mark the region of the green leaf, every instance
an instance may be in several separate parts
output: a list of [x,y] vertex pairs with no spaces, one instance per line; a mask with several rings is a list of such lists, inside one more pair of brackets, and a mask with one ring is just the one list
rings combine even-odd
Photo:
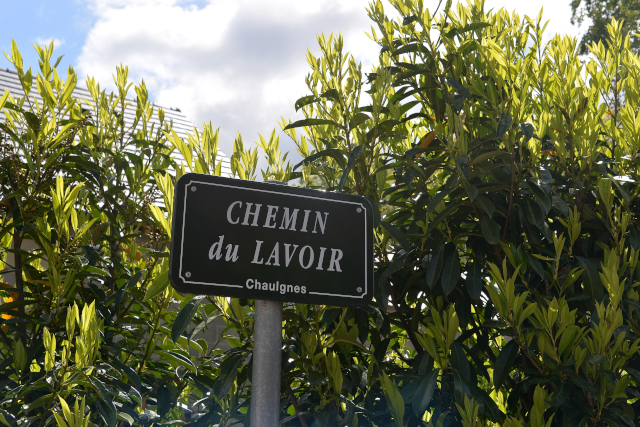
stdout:
[[191,299],[180,311],[178,315],[175,320],[171,330],[171,337],[174,344],[186,329],[199,308],[200,303],[204,297],[204,295],[198,295]]
[[469,296],[475,301],[479,301],[482,292],[483,286],[481,267],[480,263],[476,261],[471,261],[467,263],[467,271],[466,286]]
[[463,379],[457,370],[453,370],[454,384],[454,398],[457,403],[462,405],[464,401],[464,397],[470,395],[470,391],[468,383]]
[[632,228],[629,232],[629,242],[631,245],[636,251],[640,249],[640,231],[634,228]]
[[171,397],[171,393],[168,387],[164,384],[158,389],[157,394],[157,407],[158,413],[162,418],[166,415],[175,404]]
[[307,105],[317,102],[319,100],[313,95],[308,95],[310,96],[305,96],[298,99],[294,104],[296,112],[301,108]]
[[337,336],[333,337],[333,343],[345,342],[355,346],[359,348],[365,352],[369,354],[371,354],[370,350],[368,349],[363,345],[355,339],[346,335],[340,335],[342,336]]
[[[174,351],[157,350],[157,353],[162,354],[166,360],[170,361],[174,361],[182,365],[193,372],[196,372],[196,368],[190,358],[178,352]],[[176,364],[171,364],[175,369],[177,366]]]
[[[426,267],[427,269],[426,274],[426,278],[427,284],[432,290],[439,277],[444,261],[444,245],[441,245],[432,255],[431,259]],[[423,263],[424,266],[424,260]]]
[[305,119],[297,121],[286,126],[284,130],[296,128],[306,126],[329,125],[333,125],[339,127],[341,126],[339,124],[331,120],[323,119],[311,118],[309,119]]
[[455,88],[458,93],[459,94],[463,97],[467,99],[471,99],[472,95],[470,91],[459,83],[456,79],[452,78],[447,78],[446,80],[449,85]]
[[519,348],[514,340],[510,340],[501,350],[495,362],[493,376],[493,384],[496,390],[500,388],[508,376],[512,369],[517,357]]
[[522,123],[519,125],[521,129],[525,136],[525,143],[529,141],[533,136],[534,132],[534,127],[532,123],[526,122],[527,123]]
[[586,258],[577,256],[577,259],[582,269],[582,278],[586,293],[591,297],[592,302],[600,302],[604,296],[604,288],[598,270],[597,264]]
[[547,214],[550,210],[552,205],[551,200],[547,196],[543,189],[536,183],[533,180],[529,179],[526,182],[526,184],[531,191],[542,204]]
[[457,188],[458,178],[456,177],[449,178],[444,186],[440,188],[439,192],[434,195],[429,202],[427,209],[427,215],[428,217],[444,198],[448,196],[451,192]]
[[402,46],[391,53],[391,56],[394,56],[403,54],[407,53],[418,52],[427,48],[424,48],[422,44],[416,43],[412,43]]
[[4,90],[4,94],[1,98],[0,96],[0,110],[4,107],[10,93],[8,89],[5,88]]
[[350,126],[353,128],[357,127],[358,125],[371,119],[371,117],[370,116],[366,114],[361,112],[357,112],[354,116],[350,122]]
[[434,369],[425,375],[413,396],[412,405],[413,412],[421,420],[433,397],[434,392],[437,385],[437,380],[439,372],[439,369]]
[[399,242],[405,251],[408,252],[410,249],[410,243],[408,239],[398,228],[391,224],[385,221],[381,221],[381,225],[385,228],[394,239]]
[[467,356],[459,342],[454,341],[451,347],[451,359],[452,367],[457,370],[463,379],[467,382],[471,382],[471,368]]
[[0,422],[4,425],[9,427],[13,427],[17,426],[17,424],[14,416],[11,414],[2,409],[0,409]]
[[443,291],[446,297],[454,290],[460,277],[460,260],[457,249],[454,245],[449,254],[446,254],[443,266],[441,284]]
[[217,315],[213,315],[203,321],[194,328],[190,335],[189,340],[194,340],[197,335],[198,334],[212,322],[217,318],[220,317]]
[[501,150],[494,150],[496,151],[492,151],[484,152],[473,157],[470,163],[471,167],[472,166],[490,159],[493,159],[499,156],[503,156],[508,155],[508,152]]
[[500,237],[500,228],[496,221],[495,221],[486,214],[481,214],[479,219],[481,228],[483,235],[488,243],[494,245],[499,243]]
[[556,389],[555,393],[550,397],[549,404],[555,407],[559,407],[561,405],[565,402],[567,398],[571,396],[571,387],[569,383],[565,381],[561,385],[559,389]]
[[565,201],[561,198],[558,196],[553,195],[552,198],[552,205],[566,217],[570,216],[569,215],[569,208]]
[[404,416],[404,401],[398,388],[394,381],[388,377],[386,373],[383,373],[381,380],[382,387],[387,401],[387,405],[394,419],[396,426],[400,427],[404,426],[403,420]]
[[469,201],[473,202],[478,195],[478,190],[476,186],[467,182],[465,182],[465,188],[469,197]]
[[618,180],[614,177],[612,177],[611,180],[613,184],[618,190],[623,197],[623,198],[625,200],[627,207],[630,203],[630,196],[628,192]]
[[449,217],[451,212],[457,208],[461,204],[461,200],[456,202],[450,202],[444,210],[442,211],[430,222],[428,230],[429,233],[444,219]]
[[104,421],[106,426],[111,427],[115,427],[117,422],[117,411],[110,398],[109,400],[96,401],[95,404],[98,410]]
[[386,268],[378,281],[379,284],[383,283],[386,280],[393,274],[401,269],[404,265],[405,257],[396,257],[393,261],[390,266]]
[[485,213],[488,217],[492,217],[495,209],[495,205],[494,204],[490,199],[485,196],[480,195],[479,194],[474,201],[474,203],[478,203],[481,206]]
[[82,268],[82,270],[100,276],[109,276],[108,272],[102,269],[95,267],[96,266],[87,265]]
[[144,297],[144,301],[147,301],[158,295],[163,292],[169,283],[168,270],[160,274],[152,283],[147,290]]
[[108,362],[115,367],[121,370],[131,381],[139,392],[143,392],[142,384],[140,378],[136,372],[130,367],[120,362],[115,358],[111,358]]
[[528,197],[524,197],[520,200],[528,221],[533,225],[541,229],[544,225],[544,216],[545,218],[544,209],[536,201]]
[[223,398],[227,394],[234,382],[244,362],[245,354],[241,354],[228,358],[221,366],[220,375],[214,386],[213,391],[214,395],[219,399]]
[[357,159],[358,159],[364,148],[364,143],[355,147],[351,152],[348,159],[347,165],[343,172],[338,188],[338,192],[342,192],[343,187],[350,172]]
[[306,163],[311,162],[323,157],[329,156],[335,159],[341,168],[345,168],[346,165],[344,153],[339,149],[335,148],[324,150],[313,154],[309,156],[299,163],[294,166],[293,170],[295,170],[299,167]]
[[512,118],[509,112],[504,112],[501,116],[497,127],[496,134],[496,138],[500,138],[506,134],[510,128],[512,123]]
[[448,31],[443,35],[450,38],[457,35],[470,31],[481,29],[491,26],[491,23],[479,22],[475,22],[462,27],[454,28]]
[[329,89],[320,95],[321,98],[329,98],[339,102],[340,100],[339,92],[334,88],[330,89]]
[[593,365],[606,362],[608,361],[608,359],[602,355],[598,354],[599,353],[594,353],[588,360],[589,363]]
[[124,421],[130,424],[130,425],[134,425],[134,421],[133,417],[128,414],[124,412],[119,412],[118,411],[117,416],[119,420]]

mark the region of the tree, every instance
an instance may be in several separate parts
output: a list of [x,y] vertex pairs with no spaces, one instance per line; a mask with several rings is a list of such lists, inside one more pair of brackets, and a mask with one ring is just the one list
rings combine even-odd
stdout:
[[613,19],[623,22],[622,35],[631,35],[631,47],[636,53],[640,51],[640,39],[636,34],[640,25],[640,3],[635,0],[572,0],[571,4],[572,10],[572,24],[582,24],[586,19],[590,19],[591,23],[581,40],[579,52],[583,55],[589,53],[588,47],[593,43],[604,42],[608,40],[607,24]]
[[[341,39],[320,39],[321,57],[310,56],[309,95],[297,101],[307,119],[285,125],[306,160],[300,165],[305,183],[365,195],[379,208],[381,226],[376,236],[378,303],[363,310],[344,310],[334,322],[326,322],[326,353],[345,342],[353,344],[347,357],[345,348],[338,352],[348,383],[332,384],[332,363],[327,362],[327,384],[320,387],[301,335],[301,357],[287,354],[307,396],[318,399],[310,406],[318,418],[350,424],[355,413],[360,423],[382,425],[477,425],[631,425],[639,417],[638,382],[637,276],[638,226],[637,222],[638,78],[640,64],[618,22],[608,25],[608,44],[592,45],[594,57],[583,67],[574,40],[557,37],[543,44],[541,20],[500,11],[486,14],[481,1],[453,8],[449,1],[435,17],[422,1],[391,1],[401,19],[388,19],[381,2],[373,2],[368,10],[374,25],[370,37],[381,46],[379,66],[368,77],[368,103],[359,98],[366,88],[357,65],[342,50]],[[322,324],[309,320],[308,329],[317,330]],[[359,341],[366,349],[353,351]]]

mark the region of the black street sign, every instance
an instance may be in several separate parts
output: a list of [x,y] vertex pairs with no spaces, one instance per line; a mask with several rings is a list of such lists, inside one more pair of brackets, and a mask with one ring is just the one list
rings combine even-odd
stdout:
[[197,174],[186,174],[177,181],[175,188],[173,227],[169,276],[172,284],[178,290],[186,293],[215,295],[342,306],[362,306],[372,299],[373,292],[373,218],[371,205],[365,197],[305,189],[270,183],[263,183]]

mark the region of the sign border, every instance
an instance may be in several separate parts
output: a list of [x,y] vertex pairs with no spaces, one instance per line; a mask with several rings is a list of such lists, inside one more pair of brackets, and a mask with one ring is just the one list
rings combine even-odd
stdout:
[[[364,217],[364,241],[365,258],[364,291],[358,295],[349,295],[310,291],[307,295],[344,299],[352,299],[352,304],[346,301],[331,305],[341,305],[348,306],[361,303],[365,304],[373,298],[373,276],[372,251],[370,239],[374,235],[368,229],[373,227],[368,221],[373,221],[372,208],[369,200],[362,196],[328,192],[323,191],[283,185],[275,187],[277,184],[268,181],[260,182],[242,180],[217,176],[212,176],[193,173],[187,173],[178,179],[175,186],[174,195],[174,212],[173,219],[169,277],[172,285],[182,292],[193,292],[184,290],[184,284],[190,284],[212,289],[212,293],[198,292],[203,294],[216,295],[223,295],[230,291],[224,291],[228,288],[237,289],[245,289],[242,285],[220,283],[191,281],[184,277],[183,270],[185,220],[187,199],[189,195],[188,187],[194,184],[214,186],[263,193],[270,193],[288,197],[318,200],[324,202],[343,203],[362,208]],[[179,240],[180,249],[177,276],[183,283],[174,283],[174,271],[175,257],[176,240]],[[182,217],[178,218],[176,208],[180,194],[183,195]],[[221,183],[202,181],[203,176],[223,181]],[[271,299],[281,301],[288,301],[285,299],[276,297],[272,298],[260,295],[259,299]],[[178,219],[181,221],[179,239],[177,238]],[[344,200],[345,196],[351,198],[358,198],[358,201]],[[330,197],[318,197],[320,192]],[[254,188],[255,184],[266,187],[264,188]],[[271,190],[266,186],[275,186]],[[372,289],[368,290],[371,283]]]

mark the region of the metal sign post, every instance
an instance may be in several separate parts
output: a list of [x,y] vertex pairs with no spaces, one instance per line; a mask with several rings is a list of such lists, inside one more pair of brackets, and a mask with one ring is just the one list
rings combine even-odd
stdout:
[[[279,301],[255,300],[254,337],[251,408],[250,413],[250,425],[254,427],[277,427],[279,423],[280,389],[281,377],[281,358],[283,303]],[[279,181],[271,181],[271,183],[279,185],[287,185]]]
[[277,427],[279,423],[280,389],[283,304],[278,301],[256,300],[255,306],[253,364],[252,373],[252,387],[250,423],[252,427]]
[[364,306],[373,297],[373,210],[367,199],[359,196],[306,189],[197,174],[185,174],[176,182],[169,275],[171,283],[177,290],[187,293],[255,299],[254,342],[250,420],[252,427],[277,427],[279,422],[281,360],[283,302],[296,302],[337,306]]

